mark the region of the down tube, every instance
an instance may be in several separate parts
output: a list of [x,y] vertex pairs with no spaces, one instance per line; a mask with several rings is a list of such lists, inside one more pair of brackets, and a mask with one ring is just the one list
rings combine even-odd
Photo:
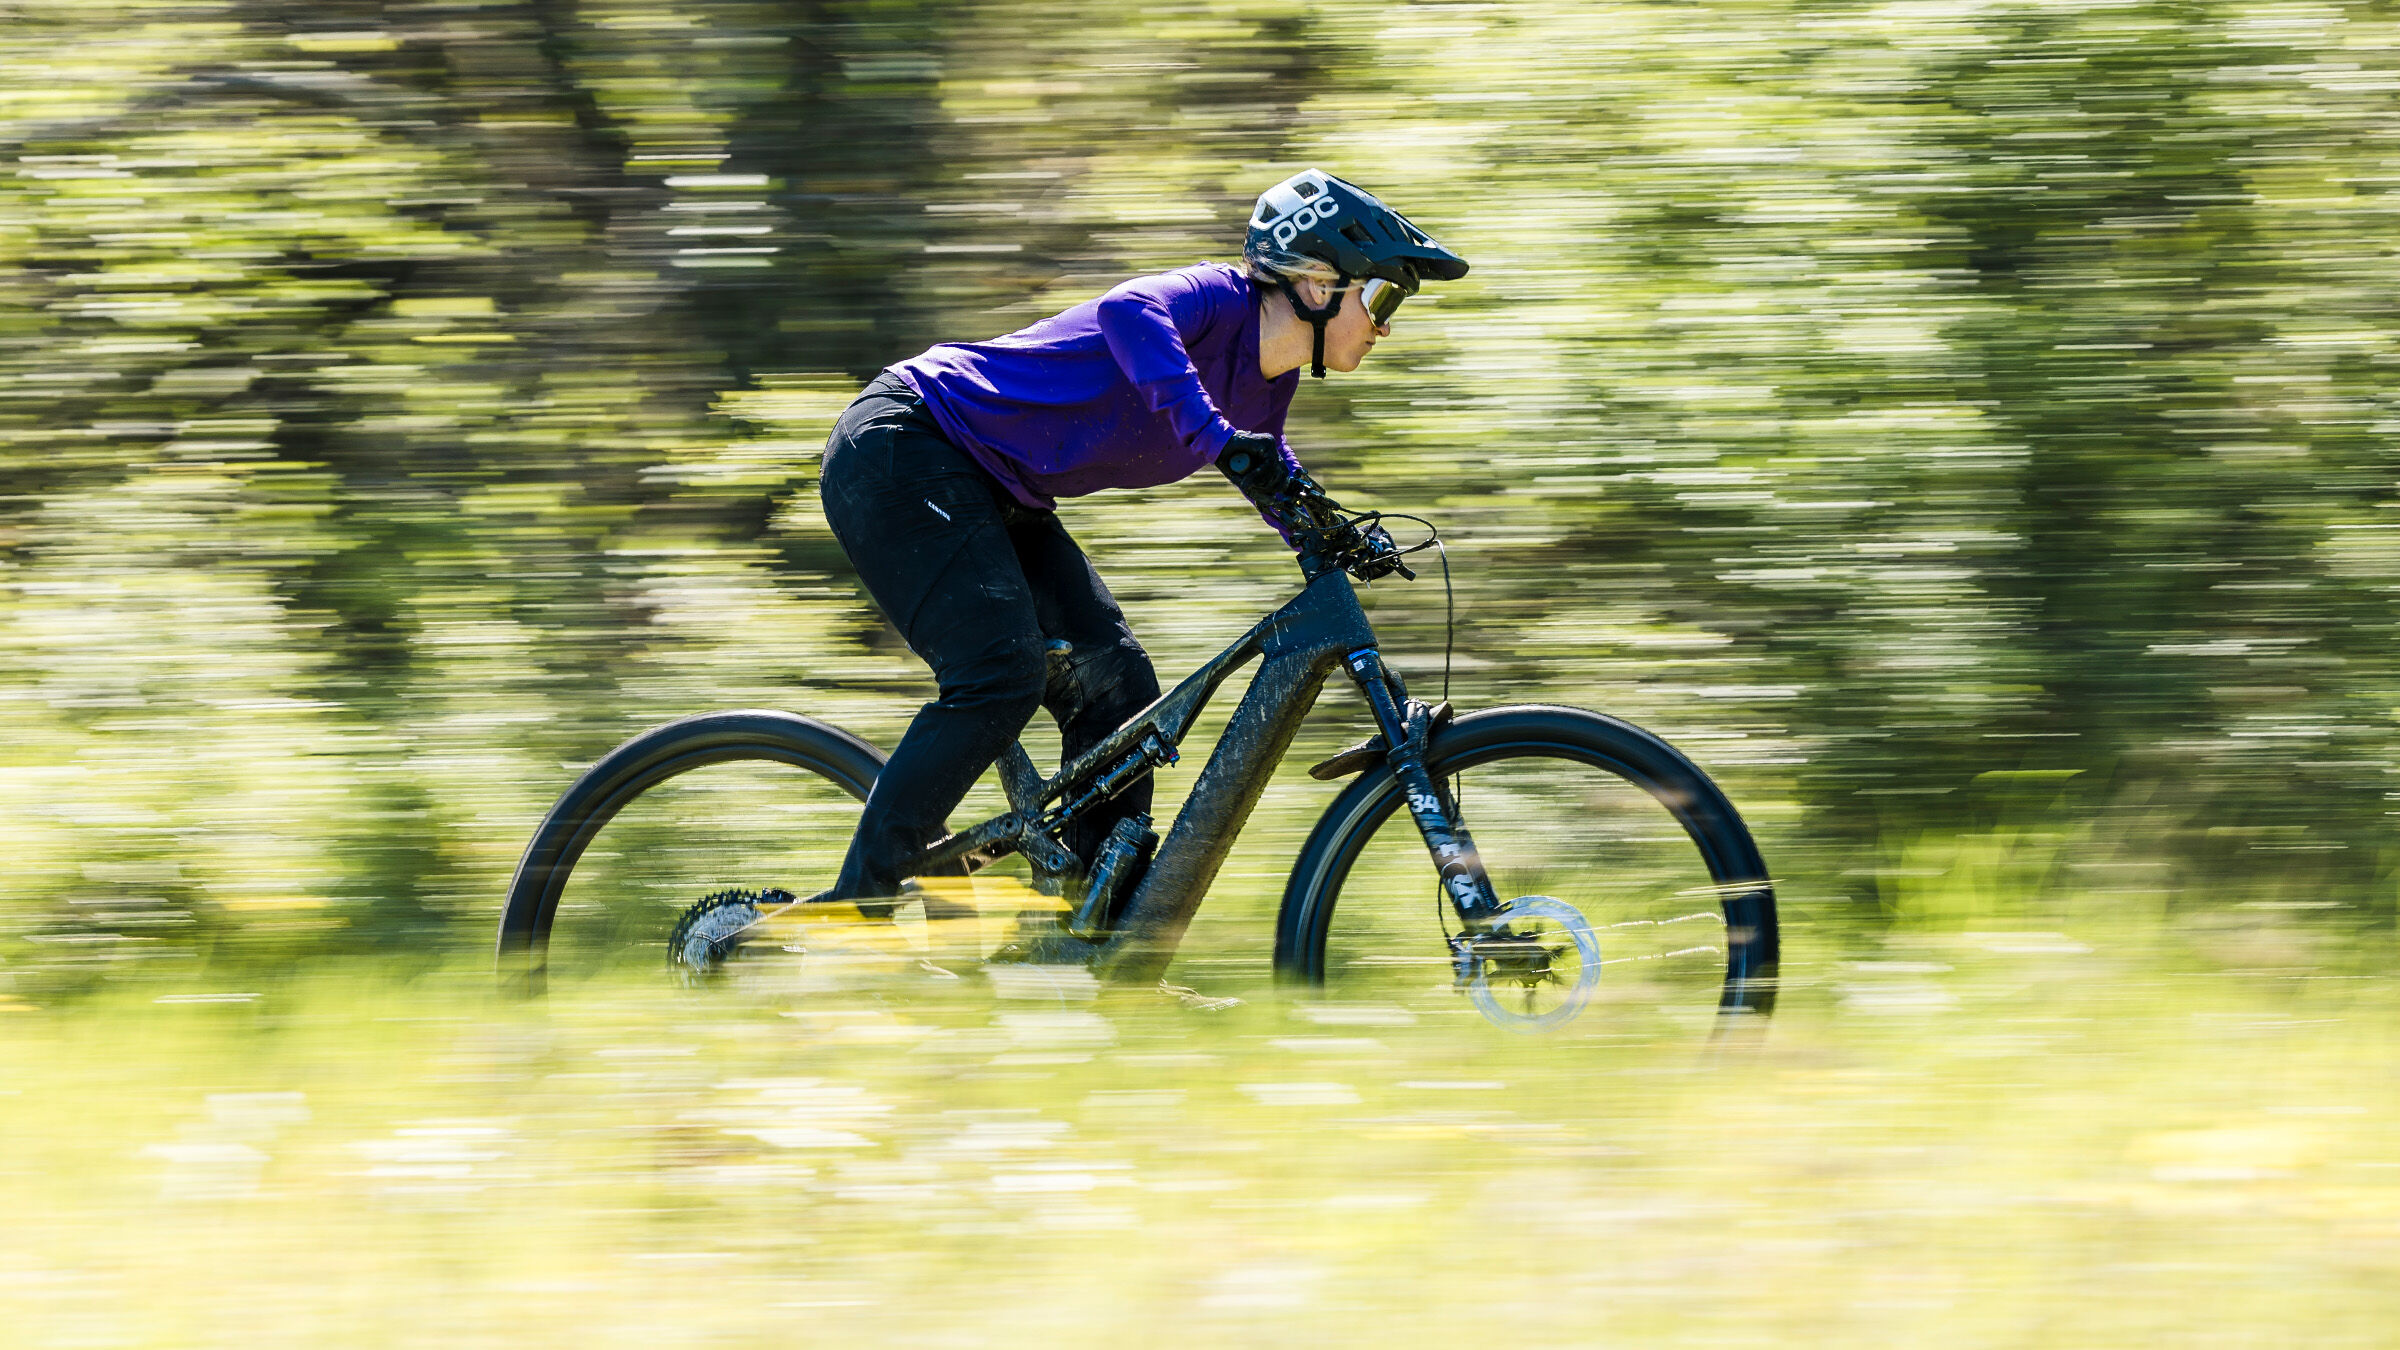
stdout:
[[1162,978],[1189,923],[1338,658],[1337,653],[1291,653],[1265,661],[1236,710],[1123,917],[1121,933],[1112,941],[1106,971],[1110,980],[1150,983]]

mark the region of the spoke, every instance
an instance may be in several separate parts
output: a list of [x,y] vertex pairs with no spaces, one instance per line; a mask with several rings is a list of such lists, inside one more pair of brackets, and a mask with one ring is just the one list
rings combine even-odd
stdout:
[[1723,956],[1723,948],[1711,946],[1698,946],[1660,953],[1646,954],[1628,957],[1605,959],[1599,964],[1603,966],[1638,962],[1662,960],[1683,956],[1700,955]]
[[1613,929],[1640,927],[1658,927],[1670,924],[1698,921],[1722,921],[1721,911],[1700,911],[1670,918],[1629,920],[1608,924],[1602,927]]

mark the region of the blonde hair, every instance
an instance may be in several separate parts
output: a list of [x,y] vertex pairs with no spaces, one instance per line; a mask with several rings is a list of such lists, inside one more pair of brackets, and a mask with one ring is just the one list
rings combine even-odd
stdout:
[[1244,255],[1250,277],[1257,282],[1273,287],[1285,281],[1313,280],[1331,289],[1340,287],[1343,275],[1333,265],[1315,257],[1264,245],[1248,248]]

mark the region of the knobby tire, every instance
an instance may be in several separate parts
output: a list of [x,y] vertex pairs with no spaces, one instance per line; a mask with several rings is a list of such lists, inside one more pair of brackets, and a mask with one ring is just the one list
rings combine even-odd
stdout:
[[[1478,767],[1524,759],[1568,760],[1588,765],[1643,791],[1680,826],[1710,878],[1724,917],[1724,980],[1716,1003],[1722,1012],[1767,1013],[1773,1003],[1779,936],[1772,884],[1749,831],[1724,793],[1692,762],[1659,738],[1630,724],[1586,709],[1529,704],[1464,715],[1436,734],[1426,761],[1435,778],[1444,782]],[[1399,785],[1388,767],[1378,764],[1357,778],[1325,812],[1298,856],[1278,918],[1275,964],[1280,977],[1301,984],[1325,984],[1334,915],[1354,866],[1379,829],[1397,828],[1414,840]],[[1473,831],[1479,814],[1470,773],[1463,816]],[[1434,873],[1419,844],[1413,843],[1429,880]],[[1477,834],[1478,847],[1489,848],[1485,835]]]
[[565,791],[534,832],[509,886],[498,932],[497,955],[504,971],[523,973],[537,989],[546,966],[546,950],[561,898],[579,860],[606,824],[642,794],[691,770],[737,761],[771,762],[813,772],[863,803],[880,772],[885,756],[871,744],[836,727],[800,715],[774,710],[743,710],[690,716],[643,732],[610,751]]

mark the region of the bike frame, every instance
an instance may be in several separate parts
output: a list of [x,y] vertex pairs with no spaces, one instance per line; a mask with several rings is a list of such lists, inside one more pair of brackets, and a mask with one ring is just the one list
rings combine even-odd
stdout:
[[1219,687],[1253,657],[1262,662],[1141,880],[1123,904],[1109,936],[1079,952],[1113,979],[1149,982],[1161,976],[1244,824],[1335,666],[1343,667],[1367,698],[1414,819],[1462,925],[1471,933],[1485,930],[1503,912],[1445,787],[1428,774],[1422,761],[1433,727],[1432,711],[1409,697],[1399,676],[1382,663],[1376,637],[1347,574],[1333,569],[1310,580],[1303,591],[1059,773],[1042,781],[1021,745],[1013,745],[999,766],[1012,811],[935,843],[903,867],[910,876],[975,870],[1011,852],[1024,852],[1040,874],[1059,875],[1077,862],[1056,840],[1064,821],[1177,757],[1175,752]]

